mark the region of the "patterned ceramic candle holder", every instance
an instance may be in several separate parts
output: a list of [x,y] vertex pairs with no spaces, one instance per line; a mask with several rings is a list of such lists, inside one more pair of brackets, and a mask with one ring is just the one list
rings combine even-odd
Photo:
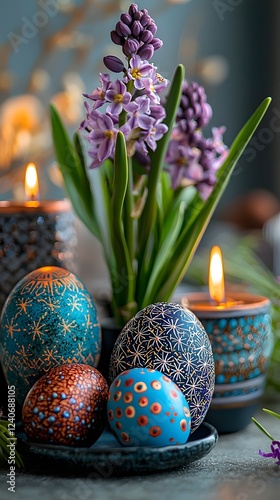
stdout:
[[259,401],[263,391],[267,366],[273,344],[270,315],[270,301],[264,297],[242,293],[232,293],[230,303],[212,306],[209,301],[209,297],[207,293],[198,292],[189,294],[181,300],[184,306],[191,309],[200,320],[204,326],[211,342],[215,364],[215,389],[211,405],[206,417],[206,420],[214,425],[220,433],[233,432],[240,430],[250,423],[251,417],[258,407]]
[[16,283],[24,276],[35,269],[48,265],[54,265],[64,267],[75,273],[75,258],[76,236],[74,224],[74,216],[71,210],[71,206],[68,200],[59,200],[57,201],[44,201],[40,202],[34,201],[24,203],[0,202],[0,274],[1,278],[0,295],[0,312],[8,295]]

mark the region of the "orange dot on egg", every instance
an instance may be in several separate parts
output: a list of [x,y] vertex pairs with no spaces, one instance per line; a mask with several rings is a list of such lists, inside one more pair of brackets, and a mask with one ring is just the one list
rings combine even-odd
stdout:
[[138,417],[137,422],[139,426],[146,426],[148,423],[148,417],[144,415],[142,415]]
[[176,391],[175,390],[171,390],[170,392],[170,396],[174,399],[177,399],[178,397],[178,395]]
[[156,402],[151,405],[150,410],[153,414],[159,414],[161,412],[162,408],[161,404],[157,402]]
[[133,384],[134,380],[132,378],[128,378],[130,379],[125,380],[124,385],[127,387]]
[[160,427],[158,426],[153,426],[151,427],[149,432],[150,436],[155,437],[159,436],[162,432]]
[[185,432],[187,429],[187,423],[185,419],[182,419],[180,422],[180,426],[183,432]]
[[124,398],[123,398],[125,403],[130,403],[133,399],[133,393],[129,392],[128,392],[124,394]]
[[140,407],[144,407],[148,405],[148,398],[146,396],[142,396],[139,400],[139,402],[138,402]]

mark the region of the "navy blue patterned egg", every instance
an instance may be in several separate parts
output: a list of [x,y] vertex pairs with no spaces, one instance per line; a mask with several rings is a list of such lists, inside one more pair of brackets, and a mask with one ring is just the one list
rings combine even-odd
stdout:
[[113,382],[110,388],[107,408],[108,420],[113,433],[120,443],[125,446],[150,446],[155,447],[185,444],[190,434],[190,412],[188,404],[182,392],[170,378],[158,371],[147,368],[134,368],[121,373]]
[[213,395],[215,379],[214,359],[209,339],[202,324],[192,312],[175,303],[157,303],[148,306],[136,314],[123,329],[117,340],[112,353],[110,363],[109,378],[112,382],[117,375],[126,370],[136,367],[148,367],[162,372],[178,385],[189,404],[191,415],[191,432],[197,429],[202,422],[207,412]]
[[89,294],[77,277],[63,268],[51,266],[47,266],[35,270],[24,277],[13,289],[7,299],[2,311],[0,341],[0,359],[6,379],[9,385],[14,385],[16,389],[16,399],[21,406],[29,390],[37,380],[54,366],[70,363],[79,363],[97,366],[100,357],[101,343],[100,326],[98,321],[96,307]]

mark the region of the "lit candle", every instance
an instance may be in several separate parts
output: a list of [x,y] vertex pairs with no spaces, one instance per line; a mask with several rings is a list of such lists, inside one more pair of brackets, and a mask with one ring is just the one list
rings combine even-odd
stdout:
[[24,276],[35,269],[48,265],[56,265],[65,267],[71,271],[76,271],[75,266],[76,233],[74,225],[74,218],[69,200],[65,199],[59,200],[45,200],[39,201],[39,181],[36,167],[33,163],[29,163],[26,168],[25,179],[25,188],[26,200],[21,202],[17,201],[0,201],[0,274],[1,278],[0,297],[0,312],[7,297],[14,285]]
[[38,176],[36,167],[33,163],[29,163],[26,168],[25,179],[25,193],[27,202],[33,202],[38,203],[39,195],[39,187]]
[[187,308],[191,309],[199,318],[207,318],[228,317],[234,314],[242,315],[243,313],[254,310],[255,311],[266,310],[270,303],[267,298],[257,295],[244,292],[231,292],[229,297],[226,295],[222,254],[221,250],[218,246],[214,246],[210,253],[208,280],[208,292],[196,292],[188,294],[182,298],[182,305]]
[[209,337],[213,352],[215,364],[215,389],[211,405],[206,420],[215,425],[219,432],[233,432],[246,426],[257,407],[258,402],[263,392],[266,371],[273,344],[270,315],[270,301],[263,296],[242,292],[234,292],[227,296],[225,289],[222,256],[219,247],[214,247],[211,252],[208,282],[209,292],[199,292],[191,293],[183,297],[182,302],[183,306],[193,311],[203,325]]

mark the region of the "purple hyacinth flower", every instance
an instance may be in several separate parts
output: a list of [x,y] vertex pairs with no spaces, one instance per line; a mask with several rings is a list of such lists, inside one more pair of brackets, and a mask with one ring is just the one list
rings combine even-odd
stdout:
[[153,126],[149,129],[147,134],[144,139],[145,141],[152,151],[155,151],[157,146],[157,141],[161,139],[168,129],[167,125],[164,124],[160,122],[154,122]]
[[195,184],[195,178],[199,178],[202,172],[202,167],[196,167],[191,170],[190,171],[190,167],[194,165],[198,165],[199,151],[192,148],[188,145],[184,145],[176,141],[172,140],[169,142],[167,154],[165,159],[168,165],[170,165],[171,179],[172,188],[175,189],[182,185],[182,184],[187,185]]
[[140,21],[143,27],[146,27],[151,24],[151,18],[148,13],[148,11],[146,11],[147,13],[144,12],[144,8],[143,10],[143,16],[142,16]]
[[199,193],[203,201],[205,201],[208,199],[212,192],[214,188],[214,184],[212,185],[211,185],[206,182],[201,182],[196,185],[197,190]]
[[137,53],[138,50],[140,45],[138,41],[132,38],[126,39],[123,45],[123,49],[122,49],[125,56],[129,57]]
[[154,21],[152,20],[151,20],[152,22],[148,25],[146,27],[147,30],[151,31],[153,35],[157,32],[157,27]]
[[91,114],[93,129],[88,136],[89,140],[93,147],[92,153],[96,154],[96,162],[91,166],[94,167],[99,166],[104,160],[112,156],[114,151],[115,143],[115,138],[118,130],[114,126],[114,122],[112,118],[107,114],[103,114],[98,111],[93,111]]
[[145,130],[149,130],[152,126],[155,121],[153,117],[150,114],[150,101],[144,96],[142,96],[137,98],[126,106],[126,111],[128,111],[127,125],[131,131],[132,130],[138,127]]
[[102,106],[105,102],[105,94],[111,82],[110,77],[110,75],[106,73],[104,74],[101,73],[100,76],[101,87],[96,88],[92,93],[92,94],[83,93],[83,96],[92,100],[95,101],[93,108],[96,109]]
[[117,81],[111,84],[105,95],[106,99],[111,103],[107,108],[107,112],[108,112],[114,115],[119,115],[125,106],[130,102],[131,98],[131,94],[126,91],[126,86],[121,80],[115,80]]
[[128,13],[122,13],[120,17],[122,22],[128,25],[129,26],[131,25],[133,20],[132,19],[131,15]]
[[156,104],[160,103],[160,99],[158,94],[159,94],[166,88],[169,83],[169,81],[164,78],[158,73],[157,72],[157,68],[153,66],[152,65],[152,70],[150,73],[149,78],[145,79],[144,82],[145,91],[146,95],[150,98],[152,102]]
[[111,71],[117,73],[123,72],[125,69],[123,61],[117,57],[112,55],[108,55],[103,58],[104,65]]
[[143,61],[146,60],[148,60],[152,58],[154,54],[154,50],[155,50],[152,44],[151,43],[149,44],[145,44],[141,46],[137,52],[137,53]]
[[153,41],[152,39],[151,43],[153,46],[154,50],[156,50],[160,49],[163,45],[163,41],[161,39],[157,38],[153,38]]
[[129,15],[133,18],[134,18],[135,14],[138,13],[138,5],[136,4],[131,4],[128,11]]
[[145,80],[149,75],[153,67],[153,66],[146,61],[142,61],[140,56],[136,55],[135,55],[131,58],[130,63],[130,68],[128,71],[127,75],[129,79],[133,79],[134,81],[134,85],[137,90],[141,90],[145,88]]
[[144,30],[140,35],[139,39],[140,39],[141,42],[146,43],[151,43],[151,42],[153,39],[153,35],[150,31],[146,30]]
[[117,45],[123,45],[125,38],[119,35],[116,30],[114,30],[110,32],[112,42]]
[[271,446],[271,452],[269,453],[265,453],[260,450],[259,449],[259,454],[263,457],[269,458],[273,458],[277,459],[276,465],[280,465],[280,441],[272,441]]
[[166,114],[165,108],[160,104],[151,104],[150,107],[150,113],[153,118],[157,121],[161,121],[165,118]]
[[131,27],[131,32],[134,37],[139,37],[139,36],[142,32],[143,31],[143,27],[140,21],[134,21]]
[[129,26],[123,22],[121,21],[119,21],[116,26],[116,30],[117,34],[121,37],[126,37],[131,35],[131,30]]

